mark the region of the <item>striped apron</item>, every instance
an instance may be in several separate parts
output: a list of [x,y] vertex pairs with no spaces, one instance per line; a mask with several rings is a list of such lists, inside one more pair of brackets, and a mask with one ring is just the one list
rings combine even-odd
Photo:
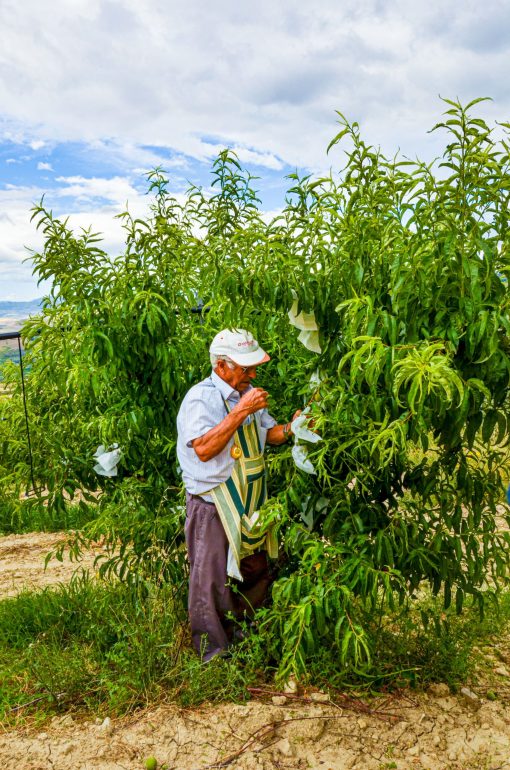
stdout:
[[[241,559],[255,551],[266,550],[270,558],[278,558],[278,546],[273,526],[269,528],[259,523],[259,510],[267,498],[267,490],[265,466],[256,420],[254,418],[250,423],[240,426],[234,436],[235,445],[241,448],[242,454],[235,462],[231,477],[208,492],[214,501],[229,544],[229,567],[227,571],[230,576],[242,581],[240,566]],[[230,411],[228,406],[225,401],[226,409]]]

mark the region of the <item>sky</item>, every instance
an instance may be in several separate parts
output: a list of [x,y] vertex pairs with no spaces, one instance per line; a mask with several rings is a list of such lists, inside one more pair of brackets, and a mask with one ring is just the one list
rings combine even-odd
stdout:
[[126,208],[142,217],[149,204],[145,172],[161,164],[169,174],[171,191],[181,196],[191,184],[209,187],[211,164],[220,149],[230,146],[257,180],[264,211],[277,211],[283,204],[291,172],[318,174],[342,166],[342,151],[339,147],[326,156],[326,146],[338,130],[336,109],[360,124],[362,136],[390,156],[399,150],[403,155],[431,160],[443,147],[438,133],[428,133],[446,108],[439,96],[467,101],[482,96],[493,97],[477,109],[489,121],[510,121],[510,0],[301,0],[260,0],[254,4],[239,0],[33,0],[2,0],[0,7],[0,300],[26,300],[41,296],[48,286],[37,286],[29,262],[30,249],[41,249],[41,235],[30,221],[30,208],[44,197],[45,205],[77,229],[89,228],[104,235],[103,247],[113,255],[122,251],[123,231],[115,215]]

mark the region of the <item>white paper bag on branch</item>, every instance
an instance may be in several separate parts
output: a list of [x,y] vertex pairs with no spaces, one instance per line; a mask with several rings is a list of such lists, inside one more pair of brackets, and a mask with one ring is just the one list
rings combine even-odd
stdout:
[[117,465],[121,455],[121,451],[117,444],[113,444],[111,450],[107,451],[104,445],[100,445],[93,456],[97,460],[97,464],[94,466],[94,470],[98,475],[112,477],[117,476]]
[[295,464],[297,468],[307,473],[312,475],[316,475],[316,471],[312,463],[308,458],[308,451],[305,447],[301,445],[295,444],[292,449],[292,456]]

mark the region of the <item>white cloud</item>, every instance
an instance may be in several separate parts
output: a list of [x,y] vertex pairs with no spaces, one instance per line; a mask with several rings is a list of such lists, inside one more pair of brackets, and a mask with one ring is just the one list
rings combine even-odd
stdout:
[[53,171],[52,165],[50,163],[44,162],[38,162],[37,166],[37,170],[42,171]]
[[160,166],[167,168],[185,168],[188,161],[182,156],[159,152],[136,144],[131,141],[126,141],[95,139],[86,146],[87,157],[100,161],[107,158],[110,164],[124,171],[135,174],[138,176],[153,168]]
[[510,88],[507,84],[509,40],[503,33],[510,25],[510,5],[504,0],[446,5],[439,0],[422,4],[399,0],[326,1],[312,5],[264,0],[253,6],[220,0],[214,4],[176,0],[163,5],[156,0],[97,0],[90,2],[54,0],[50,20],[45,4],[31,0],[22,3],[6,0],[0,9],[0,66],[1,74],[0,97],[11,126],[31,126],[36,135],[31,138],[32,145],[51,140],[103,141],[106,136],[130,145],[168,146],[198,158],[207,158],[219,142],[236,146],[247,158],[276,169],[281,162],[314,167],[325,164],[324,149],[335,130],[334,108],[363,123],[371,141],[384,143],[391,154],[398,145],[411,154],[435,141],[425,136],[440,110],[437,93],[467,99],[489,91],[498,100],[494,113],[504,118],[510,110]]
[[58,198],[69,197],[76,199],[82,206],[84,201],[90,202],[100,198],[116,205],[131,200],[136,200],[138,192],[128,179],[120,177],[107,178],[97,177],[87,178],[80,176],[72,176],[68,177],[57,177],[56,182],[62,185],[50,194]]
[[68,220],[68,225],[76,232],[89,229],[102,235],[101,247],[112,254],[119,253],[125,242],[125,234],[120,220],[114,217],[125,209],[128,200],[130,213],[135,217],[145,217],[150,201],[146,196],[139,194],[127,179],[115,178],[110,180],[78,177],[59,178],[60,187],[49,192],[40,187],[8,185],[5,190],[0,191],[0,300],[12,295],[14,290],[17,299],[29,299],[41,295],[48,287],[47,283],[38,288],[32,275],[31,250],[40,251],[43,245],[43,236],[36,228],[36,222],[30,222],[32,206],[46,194],[45,204],[59,218]]
[[[241,146],[234,145],[232,149],[237,155],[239,159],[242,163],[251,164],[276,170],[280,170],[284,167],[282,161],[273,154],[268,152],[261,152]],[[218,150],[222,148],[219,146]]]
[[[25,145],[30,160],[42,149],[39,171],[48,160],[47,151],[61,142],[85,142],[94,164],[94,176],[60,176],[57,189],[51,191],[51,201],[78,222],[104,230],[108,243],[119,243],[112,212],[148,203],[132,181],[134,173],[160,165],[188,177],[187,156],[208,162],[225,144],[234,148],[242,162],[277,171],[287,166],[320,171],[343,164],[342,147],[325,156],[325,148],[337,130],[335,109],[360,123],[363,136],[391,155],[399,148],[407,155],[433,157],[444,144],[439,133],[427,134],[444,109],[437,94],[466,101],[478,96],[491,95],[496,101],[479,106],[480,115],[505,121],[510,117],[510,84],[508,78],[510,11],[508,0],[471,0],[448,4],[441,0],[323,0],[319,3],[298,3],[293,0],[260,0],[255,4],[224,0],[211,3],[180,0],[53,0],[49,15],[47,2],[4,0],[0,5],[0,138]],[[34,239],[33,229],[26,223],[29,204],[41,196],[43,189],[26,187],[0,192],[1,208],[12,222],[0,221],[0,263],[21,250],[19,244]],[[106,180],[96,170],[107,155],[115,172]],[[8,156],[7,164],[21,159]]]
[[5,191],[0,189],[0,210],[3,214],[0,218],[0,300],[10,296],[15,292],[16,299],[29,299],[39,296],[40,292],[37,288],[36,283],[31,274],[31,267],[25,261],[29,256],[29,252],[26,247],[39,248],[42,244],[41,236],[30,222],[30,208],[34,201],[40,198],[40,192],[34,188],[11,188]]

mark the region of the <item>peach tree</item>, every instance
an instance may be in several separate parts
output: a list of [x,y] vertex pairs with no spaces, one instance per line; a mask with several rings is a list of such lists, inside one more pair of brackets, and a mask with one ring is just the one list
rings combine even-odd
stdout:
[[[385,609],[406,604],[425,583],[447,610],[452,603],[459,613],[467,600],[482,607],[507,579],[509,535],[501,525],[509,516],[503,497],[508,475],[510,339],[508,310],[510,161],[507,123],[494,130],[470,112],[478,100],[465,107],[448,101],[445,119],[433,129],[447,133],[443,157],[431,164],[399,158],[389,159],[362,140],[358,126],[340,116],[341,130],[329,148],[347,143],[346,164],[338,175],[320,179],[294,177],[285,209],[264,231],[240,232],[237,248],[222,255],[213,237],[204,246],[217,264],[213,293],[200,289],[211,303],[237,296],[235,323],[255,323],[262,338],[272,333],[278,362],[267,386],[274,390],[279,404],[289,404],[299,387],[308,402],[311,374],[316,373],[312,404],[315,427],[324,439],[310,453],[317,475],[296,471],[287,451],[273,460],[273,496],[266,513],[279,523],[290,560],[289,572],[273,589],[274,604],[264,622],[276,641],[272,653],[279,661],[282,675],[305,668],[321,649],[336,649],[342,663],[360,667],[370,661],[377,635],[372,633]],[[296,296],[301,309],[316,317],[321,352],[298,356],[287,345],[297,335],[285,316]]]
[[[262,514],[278,527],[286,562],[273,589],[273,605],[260,616],[268,655],[277,660],[281,676],[305,671],[321,650],[333,650],[343,665],[358,670],[368,665],[378,642],[373,619],[410,601],[424,585],[460,612],[467,601],[482,607],[507,579],[509,538],[498,521],[509,516],[504,500],[509,431],[508,394],[510,363],[508,301],[510,189],[508,123],[492,128],[472,114],[478,100],[466,106],[448,101],[444,120],[434,128],[447,136],[443,156],[432,163],[389,157],[364,142],[358,126],[339,116],[341,130],[328,148],[336,159],[345,146],[345,163],[325,178],[292,175],[284,208],[271,222],[264,217],[251,179],[231,152],[222,152],[214,163],[211,190],[192,188],[182,204],[170,195],[168,181],[159,169],[148,175],[153,204],[146,220],[124,215],[127,248],[117,257],[108,255],[89,231],[77,235],[40,205],[33,214],[45,237],[44,249],[33,257],[36,273],[54,283],[40,317],[25,326],[24,333],[32,368],[28,382],[37,480],[51,508],[80,491],[80,504],[93,510],[93,519],[74,540],[77,551],[85,539],[103,536],[112,553],[102,566],[128,580],[150,571],[182,585],[186,575],[182,533],[183,497],[175,454],[175,416],[186,389],[208,372],[207,343],[224,326],[250,327],[273,357],[258,379],[271,393],[274,416],[286,421],[297,407],[307,405],[321,441],[306,448],[314,473],[297,468],[289,446],[268,454],[270,497]],[[14,467],[20,484],[27,475],[27,453],[19,440],[20,402],[15,393],[3,424],[0,465]],[[94,470],[93,455],[99,444],[122,448],[117,477],[100,477]],[[293,307],[315,321],[318,332],[311,350],[302,345],[287,313]]]

